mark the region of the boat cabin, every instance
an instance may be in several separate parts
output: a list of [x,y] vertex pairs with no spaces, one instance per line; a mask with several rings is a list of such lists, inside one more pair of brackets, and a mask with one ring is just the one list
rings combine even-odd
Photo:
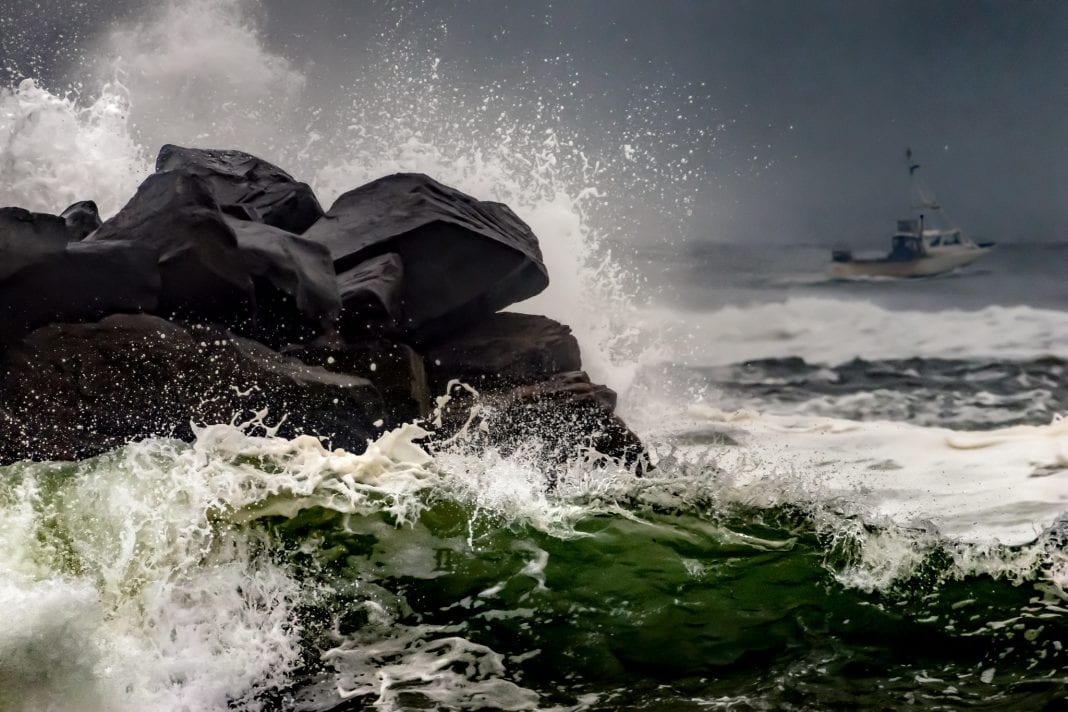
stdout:
[[964,241],[959,230],[951,231],[925,231],[926,242],[929,247],[952,246],[962,245]]
[[892,241],[892,247],[888,257],[892,261],[909,261],[917,259],[921,257],[925,254],[925,250],[923,242],[920,236],[915,234],[900,233],[893,236]]

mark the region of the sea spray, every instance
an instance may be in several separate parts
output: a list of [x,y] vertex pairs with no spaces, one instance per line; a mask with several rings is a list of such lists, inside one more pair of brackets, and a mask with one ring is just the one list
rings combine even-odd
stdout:
[[[939,640],[928,652],[961,689],[972,690],[969,670],[997,665],[1005,679],[1018,679],[1031,662],[1050,672],[1061,657],[1064,558],[1055,521],[1045,534],[1023,544],[970,543],[879,514],[879,494],[862,487],[850,493],[824,480],[809,500],[787,487],[767,449],[746,467],[734,467],[729,446],[658,457],[658,469],[643,476],[601,463],[556,467],[521,452],[508,456],[468,453],[460,442],[431,460],[415,441],[423,432],[410,425],[384,435],[362,455],[326,450],[317,439],[253,436],[232,425],[201,427],[193,444],[151,439],[75,465],[21,463],[3,470],[3,596],[25,614],[0,637],[6,654],[0,678],[15,709],[332,709],[346,697],[387,710],[434,703],[453,709],[574,707],[583,698],[593,710],[653,699],[686,700],[690,675],[719,673],[705,692],[750,685],[757,698],[778,699],[775,686],[747,682],[736,662],[754,655],[776,656],[805,640],[820,646],[824,636],[864,636],[880,642],[902,625]],[[824,684],[814,668],[772,668],[771,679],[815,694]],[[971,635],[972,652],[942,659],[938,651],[955,650],[957,635]],[[857,429],[824,427],[821,436],[854,437]],[[668,665],[658,653],[667,644],[684,653]],[[763,422],[758,413],[729,421],[740,428]],[[669,680],[659,692],[626,680]],[[814,431],[793,427],[794,439]],[[1017,652],[1002,656],[1008,638]]]
[[103,85],[97,97],[86,102],[75,94],[60,96],[51,93],[29,78],[13,88],[0,88],[0,205],[21,207],[36,211],[57,213],[76,201],[93,198],[105,216],[117,211],[149,171],[145,150],[131,137],[129,120],[130,100],[125,87],[115,81]]
[[[743,417],[682,412],[700,393],[665,394],[673,375],[647,383],[639,429],[658,450],[657,469],[642,479],[614,467],[546,463],[525,453],[447,451],[428,462],[381,445],[369,469],[310,440],[282,441],[224,429],[202,429],[193,445],[150,439],[78,465],[22,463],[1,471],[2,605],[20,616],[0,634],[0,704],[13,709],[332,709],[343,705],[611,709],[646,707],[886,707],[976,704],[1031,708],[1063,700],[1066,603],[1061,440],[1046,433],[979,452],[950,447],[947,429],[877,423],[855,424],[753,409]],[[560,101],[519,102],[499,85],[459,92],[433,51],[387,56],[332,104],[316,107],[305,69],[267,49],[245,3],[197,2],[153,8],[103,40],[99,53],[135,58],[108,68],[97,94],[47,94],[37,84],[9,88],[0,120],[23,116],[5,149],[18,165],[0,174],[11,203],[56,211],[72,200],[93,198],[113,213],[148,169],[158,142],[173,140],[259,152],[314,183],[324,200],[390,170],[423,170],[481,197],[508,200],[541,236],[555,284],[536,307],[575,325],[594,375],[623,390],[652,341],[659,357],[691,365],[730,364],[758,357],[798,356],[829,367],[855,355],[969,357],[977,342],[1000,358],[1063,355],[1063,319],[1053,310],[995,307],[976,312],[908,312],[829,297],[697,314],[666,310],[635,313],[616,261],[626,247],[611,211],[673,179],[670,163],[654,186],[635,182],[651,139],[639,125],[593,149],[556,119]],[[265,110],[240,82],[244,71],[254,89],[277,92],[291,103]],[[165,32],[172,21],[178,36],[208,50],[184,59]],[[197,120],[168,117],[170,95],[180,95]],[[230,62],[227,46],[189,31],[207,27],[227,38],[241,61]],[[672,243],[675,222],[635,236]],[[246,109],[259,120],[251,132],[233,117]],[[100,174],[93,147],[117,160]],[[85,110],[106,97],[99,124]],[[716,280],[714,266],[700,263],[701,280]]]
[[147,5],[143,11],[99,38],[92,55],[100,59],[105,77],[91,77],[98,82],[107,77],[120,76],[133,97],[131,132],[153,155],[163,143],[212,148],[238,148],[289,166],[293,144],[308,119],[303,93],[306,75],[288,59],[266,47],[261,34],[258,4],[244,0],[168,0]]
[[[275,543],[263,529],[242,523],[281,509],[293,512],[312,506],[346,511],[385,511],[400,522],[412,515],[420,478],[433,476],[420,467],[428,458],[411,440],[423,432],[410,426],[384,436],[363,455],[326,452],[315,439],[252,438],[231,425],[200,428],[192,445],[152,439],[77,465],[27,464],[7,468],[3,482],[3,597],[23,613],[25,626],[4,632],[1,679],[12,709],[84,709],[97,694],[100,709],[219,709],[283,683],[298,661],[300,624],[296,608],[308,594],[274,549]],[[45,646],[49,630],[56,641]]]

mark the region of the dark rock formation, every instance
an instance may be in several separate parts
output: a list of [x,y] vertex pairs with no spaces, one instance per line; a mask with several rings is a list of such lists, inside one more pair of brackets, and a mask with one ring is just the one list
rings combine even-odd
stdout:
[[504,205],[480,201],[421,174],[397,174],[377,180],[341,195],[324,217],[307,231],[306,236],[330,247],[339,275],[367,260],[391,251],[399,254],[404,265],[401,286],[402,329],[418,340],[468,325],[513,303],[534,296],[549,284],[537,241],[529,227]]
[[317,334],[331,330],[340,310],[338,288],[329,251],[322,245],[265,224],[242,221],[227,217],[224,221],[233,231],[246,268],[252,279],[255,295],[255,315],[250,334],[271,344],[305,340]]
[[273,344],[305,339],[331,329],[340,307],[331,259],[325,247],[271,226],[239,220],[223,214],[206,178],[194,173],[178,170],[150,175],[123,209],[86,239],[83,243],[104,243],[115,240],[130,240],[159,250],[160,295],[158,313],[199,322],[214,322]]
[[102,222],[95,201],[80,201],[66,208],[61,214],[67,228],[70,239],[75,241],[83,239],[101,226]]
[[[310,189],[277,167],[243,152],[163,147],[156,169],[119,213],[101,225],[95,204],[83,200],[57,216],[0,208],[0,462],[30,458],[80,459],[146,436],[193,437],[192,423],[240,422],[265,409],[284,437],[306,432],[328,437],[334,446],[362,452],[366,438],[407,421],[425,417],[435,428],[431,445],[442,448],[475,413],[477,424],[454,441],[471,447],[528,448],[537,456],[565,460],[584,453],[640,464],[642,445],[615,414],[615,394],[583,374],[578,344],[567,326],[542,316],[495,312],[544,289],[549,281],[534,234],[507,206],[478,200],[417,173],[388,176],[342,195],[325,217]],[[431,410],[451,385],[451,401]]]
[[303,233],[322,216],[323,212],[312,190],[306,183],[298,182],[282,169],[254,156],[240,151],[185,148],[169,144],[162,147],[156,161],[156,172],[180,171],[203,178],[219,205],[230,215],[267,224],[295,234]]
[[459,385],[452,388],[450,401],[441,409],[440,426],[435,436],[438,443],[457,434],[474,412],[475,418],[463,434],[463,444],[474,447],[493,445],[508,453],[525,446],[532,455],[563,461],[584,453],[595,461],[605,455],[630,466],[644,467],[644,448],[639,438],[614,413],[617,394],[606,386],[593,384],[583,371],[554,374],[541,382],[473,394]]
[[322,367],[328,370],[355,375],[369,380],[383,395],[385,402],[385,427],[393,427],[429,415],[433,396],[427,381],[423,357],[408,345],[388,339],[372,337],[356,343],[333,346],[305,346],[288,348],[285,353],[296,357],[305,363]]
[[143,182],[132,199],[114,216],[105,222],[86,242],[104,242],[114,240],[129,240],[158,249],[161,281],[159,313],[204,321],[213,321],[235,327],[248,322],[252,316],[254,305],[254,290],[252,280],[232,230],[225,221],[206,181],[201,177],[180,172],[153,174]]
[[581,360],[579,346],[569,327],[543,316],[504,312],[491,315],[465,330],[440,338],[423,346],[432,389],[437,393],[443,393],[448,380],[459,379],[479,389],[538,382],[556,373],[581,370]]
[[121,445],[133,438],[156,436],[193,437],[189,422],[207,424],[246,419],[254,412],[268,407],[270,423],[285,419],[279,433],[286,437],[308,432],[328,438],[332,445],[361,452],[382,410],[381,396],[367,380],[322,370],[279,355],[261,345],[210,327],[186,327],[148,315],[119,315],[91,324],[55,324],[38,330],[5,354],[0,362],[0,442],[0,462],[21,459],[71,459],[90,456]]
[[19,208],[0,208],[0,278],[20,268],[25,261],[32,260],[39,254],[62,250],[70,239],[65,222],[62,218],[52,215],[32,212]]
[[352,268],[337,275],[337,283],[342,304],[342,310],[339,328],[344,336],[357,340],[364,337],[369,333],[394,332],[402,321],[402,299],[401,292],[404,274],[403,264],[399,255],[395,253],[386,253],[365,261]]
[[522,446],[535,447],[537,455],[566,460],[584,448],[633,465],[638,463],[644,450],[640,441],[615,414],[616,393],[605,386],[593,384],[582,369],[578,343],[567,326],[543,316],[499,312],[458,333],[442,337],[423,346],[432,392],[449,394],[450,399],[442,411],[441,426],[437,434],[438,441],[454,436],[474,411],[478,425],[464,433],[465,443],[480,446],[490,444],[509,451]]
[[150,311],[156,308],[160,289],[159,273],[156,267],[158,255],[152,247],[123,242],[99,243],[75,242],[43,250],[0,249],[0,345],[16,341],[35,328],[54,322],[92,321],[110,314]]

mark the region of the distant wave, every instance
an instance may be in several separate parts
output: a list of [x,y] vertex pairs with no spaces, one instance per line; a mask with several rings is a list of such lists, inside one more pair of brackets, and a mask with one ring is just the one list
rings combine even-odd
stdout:
[[809,363],[835,365],[854,358],[877,359],[921,357],[951,358],[1030,359],[1046,356],[1068,357],[1068,313],[1025,306],[991,306],[973,311],[953,309],[933,312],[892,310],[867,302],[815,297],[790,297],[786,301],[745,306],[729,306],[710,312],[647,311],[644,319],[661,344],[671,344],[669,359],[692,366],[727,365],[751,360],[797,356]]

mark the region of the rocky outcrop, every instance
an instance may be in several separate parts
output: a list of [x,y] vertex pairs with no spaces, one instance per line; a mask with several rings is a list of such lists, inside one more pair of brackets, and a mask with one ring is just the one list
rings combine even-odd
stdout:
[[594,461],[608,456],[630,466],[645,469],[644,448],[640,440],[614,412],[617,394],[606,386],[591,383],[587,373],[575,371],[554,374],[536,383],[474,392],[460,385],[452,385],[449,398],[439,411],[436,442],[444,442],[460,433],[466,447],[493,446],[508,454],[522,448],[532,456],[563,461],[582,455]]
[[291,347],[284,352],[306,363],[340,373],[351,374],[368,379],[382,392],[385,401],[384,420],[387,427],[393,427],[425,417],[430,413],[433,399],[424,364],[424,358],[409,345],[388,338],[370,337],[348,344]]
[[160,280],[156,264],[158,255],[155,249],[127,242],[99,243],[75,242],[43,250],[32,247],[28,249],[0,249],[0,346],[16,342],[35,328],[56,322],[92,321],[111,314],[150,311],[156,310],[160,289]]
[[[545,288],[548,278],[534,234],[507,206],[478,200],[417,173],[389,176],[346,193],[324,215],[309,188],[271,164],[243,152],[163,147],[156,168],[123,209],[102,224],[92,201],[77,202],[58,216],[0,208],[0,461],[31,458],[75,459],[98,453],[135,438],[155,436],[193,437],[191,424],[242,421],[265,409],[283,436],[314,433],[336,446],[361,452],[367,438],[404,422],[423,418],[435,430],[428,446],[527,448],[556,460],[593,453],[634,463],[640,461],[641,443],[614,414],[615,394],[583,374],[578,344],[568,326],[541,316],[498,311]],[[479,427],[463,428],[473,416]]]
[[332,330],[341,308],[336,280],[329,251],[322,245],[265,224],[243,221],[227,217],[223,220],[234,233],[245,267],[251,278],[254,291],[254,316],[249,333],[259,339],[276,344],[307,340],[316,335]]
[[123,209],[86,239],[84,243],[105,243],[118,240],[154,247],[159,253],[158,270],[161,285],[157,314],[191,320],[223,324],[232,330],[276,344],[305,339],[331,329],[341,307],[329,252],[321,245],[268,225],[238,220],[222,213],[208,179],[193,172],[177,170],[150,175]]
[[445,386],[451,379],[458,379],[480,389],[535,383],[557,373],[581,370],[581,360],[579,346],[569,327],[544,316],[502,312],[490,316],[465,330],[434,341],[424,346],[431,385],[436,392],[444,392]]
[[105,222],[86,242],[130,241],[155,248],[159,254],[158,269],[161,281],[159,313],[168,316],[220,323],[236,328],[251,321],[254,305],[254,290],[252,280],[232,229],[227,224],[205,180],[198,176],[179,172],[154,174],[142,183],[134,197],[114,216]]
[[255,342],[209,327],[189,327],[147,315],[118,315],[93,324],[56,324],[37,330],[0,359],[0,433],[0,461],[19,459],[74,459],[97,454],[137,438],[155,436],[192,437],[191,425],[248,420],[254,412],[267,409],[270,423],[283,421],[279,433],[287,437],[306,432],[324,437],[334,446],[360,451],[376,430],[373,424],[382,409],[381,395],[367,380],[320,369],[280,355]]
[[60,216],[64,220],[70,240],[82,240],[101,226],[102,222],[95,201],[81,201],[71,205],[62,212]]
[[402,297],[401,292],[404,275],[403,262],[397,253],[386,253],[367,260],[337,275],[337,281],[342,308],[339,330],[348,338],[359,339],[370,333],[395,333],[402,322]]
[[259,222],[296,234],[302,233],[322,217],[323,212],[311,188],[305,183],[297,181],[282,169],[261,159],[241,151],[187,148],[169,144],[163,146],[157,157],[156,172],[178,171],[200,177],[224,211],[232,215]]
[[580,348],[569,327],[543,316],[504,312],[493,315],[467,329],[424,346],[430,385],[434,392],[449,394],[443,409],[438,437],[447,439],[456,434],[473,414],[479,427],[467,427],[464,438],[475,445],[490,444],[508,451],[522,446],[535,449],[539,455],[560,459],[576,452],[576,446],[635,465],[643,450],[640,441],[614,413],[617,397],[613,390],[593,383],[581,369]]
[[57,216],[32,212],[19,208],[0,208],[0,251],[5,257],[0,263],[0,277],[19,268],[23,260],[30,259],[41,253],[52,252],[63,248],[70,239],[65,220]]
[[329,247],[339,275],[384,253],[397,253],[404,267],[399,289],[402,332],[417,341],[471,324],[515,302],[534,296],[548,286],[548,277],[536,239],[529,227],[504,205],[480,201],[421,174],[399,174],[388,176],[343,194],[320,220],[304,235]]

